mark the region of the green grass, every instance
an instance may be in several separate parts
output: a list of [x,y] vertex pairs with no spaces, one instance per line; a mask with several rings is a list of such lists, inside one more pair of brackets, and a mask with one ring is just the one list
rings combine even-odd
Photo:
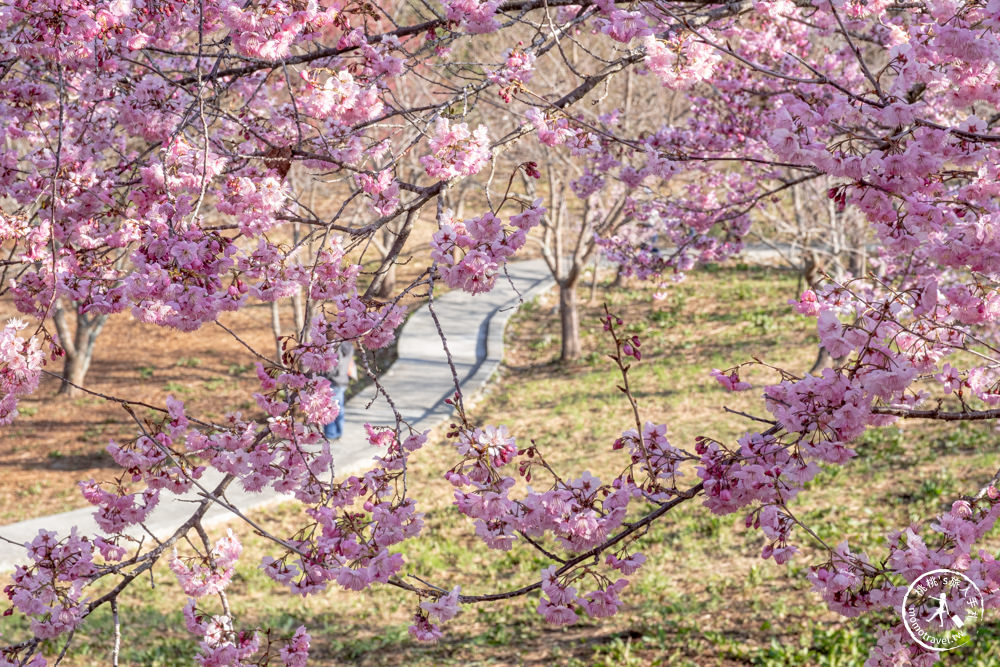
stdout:
[[217,377],[202,382],[202,386],[209,391],[215,391],[230,383],[230,382],[227,378]]

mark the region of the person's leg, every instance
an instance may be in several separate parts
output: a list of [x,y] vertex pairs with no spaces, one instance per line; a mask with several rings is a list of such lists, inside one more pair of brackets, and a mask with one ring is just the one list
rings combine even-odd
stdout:
[[333,390],[339,409],[338,414],[334,421],[324,427],[324,434],[329,440],[338,439],[342,436],[343,432],[345,397],[345,387],[334,386]]
[[339,411],[335,421],[338,433],[337,437],[341,437],[343,434],[343,430],[345,415],[345,399],[346,387],[338,387],[336,396],[338,401]]

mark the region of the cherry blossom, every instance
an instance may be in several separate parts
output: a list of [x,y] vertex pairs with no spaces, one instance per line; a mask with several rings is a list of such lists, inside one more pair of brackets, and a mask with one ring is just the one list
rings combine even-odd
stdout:
[[[998,566],[981,542],[1000,513],[995,479],[925,522],[890,532],[881,553],[863,553],[846,541],[820,542],[796,514],[794,503],[824,466],[848,466],[864,445],[864,432],[900,419],[995,420],[1000,397],[998,204],[998,2],[756,2],[751,5],[588,2],[546,8],[524,0],[445,0],[437,6],[372,7],[346,2],[17,1],[0,8],[0,164],[1,293],[21,314],[0,329],[0,425],[8,426],[54,361],[78,354],[59,314],[74,312],[95,338],[103,316],[115,315],[197,336],[243,308],[299,300],[302,318],[268,350],[246,349],[257,383],[241,412],[208,419],[172,396],[108,451],[120,472],[79,485],[101,529],[96,535],[38,533],[4,591],[32,634],[0,650],[4,664],[41,664],[41,640],[71,641],[74,629],[96,608],[117,602],[99,584],[167,565],[194,601],[184,608],[185,624],[199,642],[199,664],[306,663],[311,638],[304,627],[282,638],[241,624],[221,600],[240,554],[238,534],[199,544],[202,513],[230,487],[288,492],[304,505],[292,533],[253,526],[271,544],[260,568],[297,595],[391,584],[419,597],[411,634],[437,640],[460,605],[490,601],[441,582],[418,586],[399,576],[413,564],[404,543],[423,531],[421,508],[407,486],[411,455],[427,442],[401,417],[366,429],[374,461],[368,470],[342,476],[321,428],[338,410],[323,373],[335,367],[339,344],[351,340],[363,355],[394,343],[409,301],[443,285],[478,295],[491,290],[558,200],[535,199],[552,168],[565,170],[568,209],[612,207],[621,224],[593,241],[625,274],[658,281],[662,293],[700,263],[721,261],[739,253],[759,213],[802,183],[823,181],[832,210],[860,215],[874,245],[867,273],[824,278],[787,304],[788,311],[811,321],[832,362],[811,374],[762,365],[761,400],[744,434],[732,442],[706,433],[687,444],[645,418],[628,380],[652,349],[609,312],[603,321],[612,363],[622,377],[621,436],[604,444],[621,467],[611,474],[555,467],[517,422],[481,425],[458,394],[448,440],[454,509],[489,550],[523,543],[548,564],[537,571],[538,614],[556,625],[614,614],[628,597],[627,579],[646,566],[639,533],[681,503],[700,503],[713,514],[739,513],[764,540],[761,556],[787,564],[807,541],[822,554],[809,573],[816,595],[847,618],[898,606],[907,583],[933,568],[957,568],[982,587],[987,609],[1000,607]],[[128,535],[168,493],[200,487],[211,469],[224,480],[192,506],[191,520],[159,546],[137,545]],[[898,625],[880,630],[868,664],[931,663]],[[732,392],[750,389],[741,359],[704,375]],[[375,289],[406,249],[419,275],[408,284]],[[429,247],[408,239],[418,221],[433,222]],[[642,103],[622,102],[624,89],[642,88]],[[101,396],[135,413],[130,397]],[[467,183],[476,196],[469,212],[461,197]]]

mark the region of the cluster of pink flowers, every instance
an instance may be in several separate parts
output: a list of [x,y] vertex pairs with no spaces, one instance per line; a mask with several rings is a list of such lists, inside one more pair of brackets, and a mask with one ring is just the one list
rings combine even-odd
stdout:
[[448,20],[457,23],[461,29],[472,34],[488,33],[496,31],[501,25],[495,16],[502,0],[442,0],[442,4],[445,8]]
[[677,37],[664,41],[647,34],[644,40],[645,54],[645,63],[649,71],[659,79],[666,88],[677,89],[688,87],[711,78],[716,66],[722,59],[721,54],[712,46],[695,38],[682,39]]
[[452,125],[447,118],[438,118],[429,145],[430,153],[421,157],[420,162],[429,177],[445,180],[449,180],[462,176],[469,176],[478,173],[490,159],[491,154],[487,128],[480,124],[475,131],[470,131],[467,124],[463,123]]
[[617,235],[610,238],[600,239],[596,242],[606,258],[610,261],[619,264],[627,275],[634,276],[644,280],[657,277],[670,267],[669,259],[663,256],[657,247],[646,243],[636,244],[630,240]]
[[640,11],[627,11],[611,7],[607,9],[602,17],[598,18],[595,23],[600,30],[614,40],[619,42],[628,43],[634,39],[646,37],[653,33],[648,24],[644,13]]
[[[480,492],[472,495],[456,492],[456,503],[460,510],[476,519],[477,532],[491,548],[507,549],[515,538],[514,529],[536,538],[549,531],[558,536],[562,546],[573,551],[583,551],[603,541],[623,518],[630,493],[618,491],[604,502],[600,512],[574,505],[581,503],[592,504],[598,491],[608,489],[586,473],[582,479],[571,482],[569,487],[544,493],[532,493],[515,503],[494,492]],[[571,624],[577,620],[579,611],[596,618],[613,615],[620,604],[618,594],[628,584],[624,578],[613,582],[588,568],[569,576],[592,576],[598,584],[598,589],[578,596],[575,588],[557,583],[553,565],[542,572],[544,597],[539,602],[538,611],[548,623]],[[626,574],[633,574],[646,559],[642,554],[635,554],[621,559],[609,553],[606,564]],[[459,482],[463,474],[452,473],[452,483]],[[501,481],[499,486],[509,489],[509,482]]]
[[200,558],[186,559],[182,560],[175,550],[173,559],[168,562],[186,595],[196,598],[217,594],[225,590],[235,571],[235,565],[242,552],[242,546],[230,529],[227,535],[216,542],[209,554]]
[[[193,227],[173,234],[167,222],[148,223],[143,234],[143,244],[130,256],[135,268],[126,278],[121,289],[122,297],[133,304],[132,315],[141,321],[174,327],[183,331],[194,331],[205,322],[215,320],[220,312],[236,310],[243,302],[245,291],[233,278],[235,246],[230,239]],[[118,305],[109,296],[105,305],[96,303],[91,307],[114,312]]]
[[578,610],[594,618],[600,618],[614,615],[621,604],[619,594],[628,584],[627,579],[619,579],[614,582],[606,579],[599,588],[580,596],[576,587],[569,585],[566,577],[559,577],[555,566],[551,566],[542,572],[542,591],[545,596],[540,599],[537,611],[550,623],[556,625],[567,625],[575,623],[578,619]]
[[339,340],[356,340],[369,349],[377,349],[387,347],[395,338],[396,331],[403,322],[407,308],[395,303],[383,304],[365,301],[355,293],[349,296],[340,296],[331,301],[337,310],[334,319],[330,321],[325,336],[328,340],[332,338]]
[[647,421],[643,426],[641,437],[636,429],[627,429],[613,445],[614,449],[629,448],[632,464],[645,469],[649,480],[646,489],[648,497],[658,500],[668,500],[677,478],[682,474],[678,469],[679,463],[689,457],[670,444],[666,436],[667,428],[666,424],[655,424]]
[[125,528],[142,523],[159,502],[159,490],[147,488],[140,492],[129,492],[120,485],[114,492],[105,491],[97,482],[91,480],[79,483],[82,494],[87,501],[98,508],[94,515],[99,527],[108,534],[115,534],[123,532]]
[[311,638],[302,625],[286,641],[276,642],[275,637],[269,634],[267,643],[262,646],[260,633],[256,631],[236,631],[232,617],[227,614],[210,615],[196,608],[196,600],[191,598],[183,609],[186,630],[201,638],[195,661],[202,667],[248,667],[266,664],[281,664],[287,667],[303,667],[307,665]]
[[249,6],[244,3],[228,0],[218,1],[221,23],[227,28],[234,47],[240,54],[271,60],[278,60],[289,55],[290,47],[308,23],[313,22],[318,26],[331,21],[339,14],[338,7],[329,7],[323,12],[318,11],[317,2],[305,3],[288,2],[284,0],[268,0]]
[[738,440],[739,450],[730,452],[715,442],[704,439],[697,441],[696,450],[702,460],[697,475],[704,480],[705,506],[716,514],[727,514],[757,502],[765,503],[782,503],[795,497],[805,482],[816,476],[820,469],[816,462],[808,461],[770,435],[749,432]]
[[546,211],[539,199],[521,213],[509,217],[510,228],[506,227],[502,220],[490,212],[466,221],[453,220],[449,211],[444,215],[439,230],[433,235],[431,257],[436,263],[441,276],[448,286],[465,290],[474,294],[492,290],[497,275],[504,263],[526,243],[528,232],[540,222]]
[[431,601],[419,603],[419,611],[415,614],[413,625],[409,626],[409,633],[415,638],[421,641],[435,641],[443,636],[441,630],[432,620],[441,623],[447,622],[456,616],[459,610],[460,587],[456,586],[450,592]]
[[517,48],[508,49],[505,53],[505,62],[500,69],[488,73],[488,80],[500,86],[499,95],[507,104],[513,100],[513,95],[526,83],[531,79],[534,70],[535,56],[531,51],[524,50],[519,43]]
[[[320,85],[315,72],[304,72],[300,75],[306,86],[305,93],[302,97],[303,111],[307,114],[318,119],[346,126],[376,118],[380,115],[383,109],[377,86],[362,79],[357,79],[348,71],[342,70],[329,76]],[[377,57],[378,52],[372,51],[372,55]]]
[[[955,610],[969,608],[962,596],[981,595],[984,609],[1000,609],[1000,565],[988,551],[980,549],[975,559],[971,552],[974,544],[991,530],[1000,514],[1000,495],[992,485],[976,495],[975,500],[957,500],[948,512],[941,514],[931,528],[937,537],[931,545],[912,527],[888,535],[889,548],[884,567],[876,567],[867,555],[852,552],[845,541],[833,550],[828,562],[813,569],[809,576],[815,590],[821,594],[831,609],[852,618],[877,609],[900,609],[909,584],[932,570],[947,569],[960,572],[969,578],[978,590],[954,588],[950,602]],[[904,625],[900,623],[882,632],[869,660],[870,664],[936,664],[938,656],[914,646],[909,640]],[[897,585],[888,577],[888,573],[897,573],[905,579],[903,585]]]
[[389,551],[392,546],[421,532],[422,520],[412,499],[401,497],[396,483],[403,474],[408,457],[426,442],[426,433],[410,436],[401,442],[393,430],[367,427],[370,445],[387,449],[384,455],[376,457],[376,467],[361,477],[353,476],[328,486],[326,503],[306,510],[316,526],[310,537],[289,540],[289,544],[295,549],[278,558],[266,556],[261,564],[265,574],[297,594],[306,595],[324,590],[334,580],[346,590],[360,590],[378,582],[385,582],[404,565],[403,556]]
[[67,537],[59,540],[54,532],[41,530],[36,538],[25,545],[31,565],[18,565],[10,582],[3,589],[14,608],[32,619],[30,628],[36,637],[44,639],[53,638],[75,629],[86,613],[87,601],[83,596],[85,587],[97,569],[93,561],[93,544],[88,538],[78,535],[75,527]]
[[[453,434],[456,450],[464,459],[445,475],[455,487],[455,505],[462,513],[475,520],[476,532],[490,548],[506,550],[522,535],[541,540],[549,533],[564,549],[576,553],[584,552],[602,543],[623,523],[631,499],[643,494],[624,474],[608,485],[587,472],[572,480],[556,480],[547,491],[535,491],[530,486],[520,499],[509,497],[516,481],[502,470],[519,456],[518,472],[530,483],[532,467],[543,463],[535,446],[520,452],[504,427],[458,428]],[[543,591],[548,597],[541,600],[538,611],[550,622],[566,624],[577,620],[576,609],[595,617],[612,615],[619,604],[617,595],[627,583],[623,578],[614,583],[588,567],[563,577],[592,576],[599,583],[598,589],[579,597],[573,588],[558,584],[554,566],[543,572]],[[655,470],[665,479],[672,476],[674,457],[663,435],[663,430],[648,424],[645,433]],[[645,559],[640,553],[629,557],[621,550],[622,559],[609,553],[606,564],[626,574],[634,573]],[[635,440],[634,433],[625,433],[623,440]]]
[[27,326],[25,322],[18,320],[9,320],[0,331],[0,425],[10,424],[17,415],[18,397],[32,393],[37,388],[41,369],[45,361],[45,356],[41,349],[38,338],[23,339],[17,334]]
[[524,114],[536,129],[538,140],[545,145],[552,147],[563,144],[579,136],[587,137],[584,142],[590,137],[589,133],[572,126],[568,118],[564,116],[551,117],[534,107],[530,107]]
[[267,231],[276,224],[275,215],[286,199],[286,191],[280,179],[272,175],[257,175],[249,174],[241,177],[227,180],[216,208],[219,212],[236,216],[242,231],[247,235],[256,236]]
[[732,369],[728,374],[718,369],[711,370],[711,376],[717,380],[723,387],[729,391],[743,391],[751,389],[751,384],[740,380],[738,369]]
[[371,199],[371,208],[381,216],[390,216],[399,206],[399,185],[390,170],[386,169],[375,174],[361,173],[357,174],[356,181],[358,185]]

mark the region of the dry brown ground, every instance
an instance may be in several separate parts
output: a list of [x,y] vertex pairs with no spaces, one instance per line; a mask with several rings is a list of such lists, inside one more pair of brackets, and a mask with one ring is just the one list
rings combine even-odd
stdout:
[[[109,440],[133,438],[137,427],[121,405],[86,393],[77,397],[57,396],[60,380],[46,376],[37,392],[20,403],[21,417],[0,433],[0,521],[11,521],[86,505],[75,487],[77,481],[93,478],[100,480],[110,479],[118,468],[105,451]],[[193,335],[137,322],[127,313],[111,316],[97,344],[85,387],[94,392],[161,407],[169,393],[185,400],[191,414],[215,420],[234,407],[252,415],[259,411],[248,399],[257,383],[248,352],[223,329],[208,324]],[[232,329],[240,331],[241,339],[265,352],[273,348],[268,306],[255,306],[219,319]],[[55,362],[49,369],[59,373],[62,364]],[[141,418],[153,412],[141,409],[136,414]]]

